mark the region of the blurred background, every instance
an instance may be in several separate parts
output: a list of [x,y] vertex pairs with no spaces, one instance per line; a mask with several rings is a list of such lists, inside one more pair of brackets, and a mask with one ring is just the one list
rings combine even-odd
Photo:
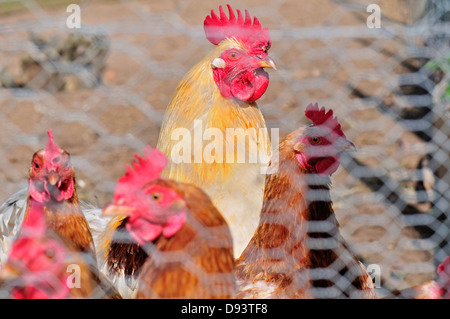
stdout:
[[[300,2],[295,0],[229,0],[234,9],[247,9],[269,28],[273,43],[270,54],[277,63],[278,71],[269,71],[271,81],[266,94],[258,101],[269,128],[280,128],[280,138],[305,123],[304,108],[312,102],[334,109],[348,138],[357,146],[358,152],[345,155],[340,169],[332,178],[332,196],[342,234],[365,265],[376,264],[381,267],[381,286],[377,291],[379,296],[435,278],[437,265],[450,253],[450,185],[450,2],[443,0],[305,0]],[[0,182],[0,204],[27,184],[28,170],[33,153],[45,145],[48,129],[52,128],[56,143],[70,153],[76,171],[80,198],[101,208],[110,200],[117,178],[123,174],[134,153],[147,144],[155,146],[166,107],[180,79],[197,62],[214,47],[204,36],[203,21],[210,11],[227,2],[199,0],[105,1],[70,1],[60,0],[10,1],[0,0]],[[71,14],[65,11],[72,2],[81,7],[81,29],[67,28],[66,21]],[[381,9],[381,28],[368,28],[367,20],[372,13],[367,11],[368,4],[378,4]]]

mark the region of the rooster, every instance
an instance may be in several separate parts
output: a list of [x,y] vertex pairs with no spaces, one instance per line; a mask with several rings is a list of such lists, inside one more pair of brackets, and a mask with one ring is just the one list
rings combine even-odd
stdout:
[[26,224],[31,212],[41,209],[45,216],[46,225],[51,231],[55,232],[62,242],[68,247],[69,251],[82,254],[84,263],[80,264],[82,275],[82,296],[96,297],[98,288],[102,291],[101,297],[121,298],[110,282],[98,272],[95,251],[95,244],[88,223],[81,210],[76,190],[76,182],[75,173],[72,167],[69,153],[57,146],[53,139],[52,131],[49,129],[46,148],[38,151],[33,156],[29,173],[29,186],[25,209],[16,211],[15,221],[22,221],[19,228],[16,224],[12,228],[18,229],[17,233],[3,234],[3,236],[10,236],[14,237],[21,232],[22,226]]
[[145,158],[135,155],[136,161],[119,180],[115,190],[113,202],[103,209],[103,216],[125,216],[107,241],[106,258],[106,267],[115,282],[125,282],[129,284],[128,291],[123,293],[124,296],[142,298],[232,298],[235,294],[234,263],[231,234],[225,220],[212,203],[206,193],[194,185],[182,183],[160,177],[161,171],[165,168],[167,161],[164,155],[155,149],[148,147],[144,150]]
[[[170,161],[162,176],[175,180],[200,186],[210,196],[214,204],[224,216],[230,227],[233,236],[235,256],[239,256],[251,237],[256,227],[263,197],[264,171],[270,158],[271,148],[265,121],[256,101],[263,95],[269,85],[269,77],[264,68],[277,68],[272,59],[267,55],[271,42],[267,27],[263,29],[255,16],[253,22],[247,10],[244,18],[241,12],[237,9],[237,17],[228,4],[229,18],[219,6],[220,17],[212,10],[210,15],[204,21],[204,29],[207,39],[217,46],[189,71],[179,83],[167,108],[158,141],[157,148],[163,152]],[[210,158],[206,158],[207,146],[203,144],[202,139],[216,139],[217,146]],[[245,163],[236,163],[239,150],[248,157]],[[189,133],[189,137],[179,140],[180,128]],[[227,129],[234,129],[234,136],[228,135]]]
[[258,228],[248,245],[237,260],[236,273],[239,283],[239,298],[305,298],[328,297],[374,297],[373,283],[365,268],[348,248],[339,231],[330,196],[330,176],[336,171],[340,163],[340,153],[354,146],[346,138],[332,112],[311,104],[306,109],[305,114],[313,122],[311,126],[300,128],[286,136],[280,143],[278,152],[274,153],[266,175],[263,207],[261,211]]

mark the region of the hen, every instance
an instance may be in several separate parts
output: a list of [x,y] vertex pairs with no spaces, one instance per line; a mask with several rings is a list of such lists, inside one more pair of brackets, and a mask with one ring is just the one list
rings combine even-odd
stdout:
[[0,270],[0,298],[31,299],[58,299],[70,297],[70,287],[68,286],[69,274],[67,271],[69,264],[76,262],[75,260],[69,260],[69,253],[66,247],[57,236],[46,227],[45,214],[43,207],[36,207],[28,212],[28,217],[22,228],[19,236],[14,242],[7,260]]
[[232,298],[235,294],[234,260],[231,235],[225,220],[204,192],[196,186],[160,178],[160,174],[167,164],[167,160],[162,153],[149,147],[144,151],[145,159],[136,155],[133,168],[129,167],[125,175],[119,179],[115,190],[113,202],[104,209],[103,216],[120,216],[120,222],[115,229],[109,228],[110,232],[104,240],[106,260],[104,267],[125,297],[152,298]]
[[251,237],[256,227],[263,197],[264,173],[270,158],[271,148],[265,121],[256,101],[263,95],[269,85],[269,77],[264,68],[276,68],[272,59],[267,55],[271,42],[267,27],[263,29],[255,16],[253,22],[246,9],[244,18],[241,12],[237,9],[237,18],[232,9],[228,4],[229,18],[219,6],[220,18],[213,10],[204,22],[204,28],[207,39],[217,46],[189,71],[180,82],[167,108],[159,137],[157,148],[163,152],[169,160],[169,164],[162,176],[175,180],[199,186],[210,196],[214,204],[224,216],[230,227],[233,236],[235,256],[239,256]]
[[337,169],[340,163],[340,153],[354,145],[347,140],[331,110],[327,112],[316,105],[309,104],[304,114],[314,123],[308,127],[300,128],[286,136],[280,143],[278,152],[273,155],[266,178],[263,205],[257,230],[237,262],[236,272],[239,282],[239,298],[263,298],[374,297],[373,284],[369,275],[357,258],[348,248],[339,231],[330,196],[330,177]]
[[0,298],[31,299],[92,298],[107,296],[92,278],[95,271],[91,264],[86,263],[86,256],[67,241],[62,240],[60,236],[47,227],[46,212],[44,205],[34,204],[27,212],[27,216],[17,238],[12,245],[8,259],[0,271]]
[[[18,213],[24,214],[22,218],[16,216],[16,221],[24,220],[18,225],[14,225],[13,229],[18,227],[17,231],[20,235],[22,225],[27,223],[31,212],[41,210],[45,217],[45,222],[48,228],[55,233],[66,246],[70,252],[82,253],[83,261],[80,265],[82,274],[81,296],[90,297],[103,297],[120,298],[116,290],[106,278],[98,272],[93,238],[88,224],[81,210],[76,190],[76,182],[75,173],[72,167],[69,153],[57,146],[54,142],[51,130],[49,130],[46,148],[38,151],[33,156],[29,173],[29,183],[26,208]],[[13,232],[10,236],[17,236]]]

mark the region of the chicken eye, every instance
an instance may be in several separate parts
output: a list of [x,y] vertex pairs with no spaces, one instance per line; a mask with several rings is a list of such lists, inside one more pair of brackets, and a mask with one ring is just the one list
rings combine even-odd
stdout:
[[64,167],[68,167],[70,163],[70,159],[67,159],[64,163],[64,165],[63,163]]
[[154,193],[152,193],[151,196],[153,200],[157,201],[161,200],[162,196],[160,193],[156,192]]
[[269,49],[270,49],[271,44],[270,43],[269,41],[267,44],[267,45],[260,46],[260,47],[264,52],[265,53],[267,54]]
[[312,137],[311,140],[311,144],[315,145],[320,143],[321,142],[321,138],[319,137]]
[[228,58],[233,61],[237,60],[238,58],[239,60],[240,55],[239,53],[235,51],[232,51],[228,53]]
[[41,168],[40,167],[38,163],[37,162],[33,162],[34,167],[37,169]]

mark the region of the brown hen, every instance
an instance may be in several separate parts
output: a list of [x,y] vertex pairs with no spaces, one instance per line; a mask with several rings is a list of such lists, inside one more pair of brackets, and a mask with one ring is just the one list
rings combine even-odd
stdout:
[[117,184],[113,202],[104,209],[103,215],[112,216],[125,216],[117,226],[111,237],[106,254],[107,271],[116,282],[122,277],[129,287],[124,293],[126,297],[149,298],[231,298],[235,296],[235,287],[233,245],[230,231],[225,220],[215,207],[206,193],[196,186],[158,177],[160,173],[167,163],[164,156],[155,149],[147,148],[145,152],[146,158],[142,158],[136,155],[137,160]]
[[238,260],[236,274],[239,281],[239,298],[323,298],[348,297],[357,298],[374,296],[373,284],[369,275],[357,258],[349,249],[345,241],[340,234],[330,195],[330,175],[336,171],[339,165],[341,152],[354,145],[347,140],[331,110],[319,109],[317,105],[308,105],[305,113],[312,121],[314,125],[294,131],[281,141],[278,152],[272,157],[265,183],[264,201],[258,228],[250,242]]

